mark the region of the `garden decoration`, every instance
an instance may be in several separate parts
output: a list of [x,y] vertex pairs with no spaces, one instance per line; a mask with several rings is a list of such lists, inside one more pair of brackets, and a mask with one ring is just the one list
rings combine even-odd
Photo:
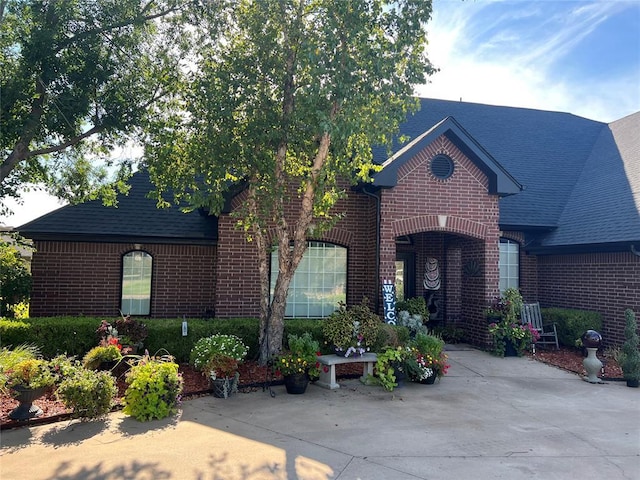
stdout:
[[602,337],[596,330],[589,330],[583,334],[581,340],[588,353],[587,357],[583,361],[583,365],[587,373],[587,377],[582,379],[590,383],[603,383],[601,379],[597,376],[601,371],[603,364],[597,357],[596,353],[602,342]]

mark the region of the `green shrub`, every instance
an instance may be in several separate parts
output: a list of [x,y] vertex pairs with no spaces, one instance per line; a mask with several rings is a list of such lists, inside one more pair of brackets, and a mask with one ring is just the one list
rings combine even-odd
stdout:
[[452,326],[440,326],[431,329],[430,333],[439,337],[443,339],[447,343],[451,344],[455,344],[460,343],[464,341],[466,335],[464,330],[460,328]]
[[12,307],[20,303],[29,299],[32,281],[31,274],[27,268],[26,263],[22,258],[18,250],[13,246],[3,241],[0,244],[0,284],[2,287],[0,290],[0,315],[7,316],[14,316],[14,311]]
[[417,315],[421,316],[424,321],[429,321],[429,314],[424,297],[420,296],[421,297],[415,297],[402,301],[398,301],[396,304],[396,312],[407,311],[411,315]]
[[541,312],[543,316],[543,322],[546,324],[556,323],[558,336],[558,340],[563,346],[575,347],[576,343],[587,330],[595,330],[600,332],[602,328],[602,315],[596,312],[575,309],[557,308],[542,308]]
[[123,401],[125,406],[123,412],[140,421],[145,421],[164,418],[177,412],[179,399],[182,388],[182,380],[178,373],[178,364],[172,362],[146,358],[132,368],[126,375],[127,387]]
[[30,343],[34,343],[30,330],[30,324],[23,321],[6,319],[7,318],[0,318],[0,344],[5,347],[15,346]]
[[66,407],[72,409],[72,416],[84,420],[101,418],[111,411],[117,391],[115,379],[109,372],[88,370],[83,368],[76,368],[71,375],[62,380],[57,390],[57,394],[64,403]]
[[638,351],[639,339],[637,332],[638,326],[634,311],[628,308],[625,312],[625,330],[624,328],[625,341],[622,348],[621,361],[621,365],[623,372],[624,378],[629,381],[640,381],[640,352]]

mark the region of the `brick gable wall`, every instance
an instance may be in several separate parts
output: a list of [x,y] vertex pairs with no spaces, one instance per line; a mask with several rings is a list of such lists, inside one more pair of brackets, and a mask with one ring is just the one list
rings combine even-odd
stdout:
[[[380,280],[393,277],[395,270],[396,236],[416,234],[416,295],[423,295],[422,279],[426,257],[433,256],[439,260],[443,277],[442,293],[447,324],[455,324],[465,329],[473,343],[486,344],[486,327],[482,314],[485,305],[497,293],[498,283],[499,234],[498,223],[498,196],[488,194],[488,181],[485,175],[445,137],[441,136],[407,162],[399,169],[397,187],[382,192],[381,249],[381,261]],[[436,154],[445,154],[453,159],[455,167],[453,176],[445,180],[435,179],[430,170],[430,161]],[[460,270],[461,266],[473,259],[482,264],[482,278],[465,279]]]

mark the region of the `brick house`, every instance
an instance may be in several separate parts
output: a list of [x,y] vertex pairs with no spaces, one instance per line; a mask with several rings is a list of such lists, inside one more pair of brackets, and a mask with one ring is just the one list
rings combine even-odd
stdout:
[[[384,166],[371,183],[354,188],[337,207],[345,216],[327,235],[309,239],[311,245],[290,287],[287,316],[318,318],[329,314],[340,300],[358,304],[365,295],[382,314],[381,285],[386,280],[396,285],[398,297],[426,296],[435,323],[463,327],[472,342],[482,345],[488,340],[482,310],[498,292],[510,286],[519,287],[526,301],[539,301],[543,307],[569,307],[601,311],[604,321],[603,335],[607,343],[621,343],[625,308],[640,310],[640,112],[607,124],[564,113],[427,99],[421,99],[421,110],[407,119],[400,131],[411,138],[410,143],[396,146],[390,159],[384,150],[374,151],[374,160]],[[243,200],[242,192],[232,198],[219,218],[198,211],[186,215],[173,208],[157,210],[154,201],[144,197],[151,188],[147,175],[141,171],[133,176],[131,193],[119,199],[119,208],[105,208],[97,201],[61,208],[16,229],[35,243],[31,316],[74,315],[116,315],[119,310],[152,317],[199,316],[233,317],[258,315],[259,293],[256,254],[228,214]]]

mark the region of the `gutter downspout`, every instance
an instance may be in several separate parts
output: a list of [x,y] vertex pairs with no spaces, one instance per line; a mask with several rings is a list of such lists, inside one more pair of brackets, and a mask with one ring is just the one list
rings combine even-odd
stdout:
[[379,194],[367,191],[367,185],[364,185],[362,190],[364,194],[374,199],[376,203],[376,243],[375,276],[375,288],[376,292],[375,301],[375,311],[379,314],[380,300],[380,292],[378,283],[380,279],[379,271],[380,269],[380,252],[381,236],[380,232],[381,216],[381,200]]

